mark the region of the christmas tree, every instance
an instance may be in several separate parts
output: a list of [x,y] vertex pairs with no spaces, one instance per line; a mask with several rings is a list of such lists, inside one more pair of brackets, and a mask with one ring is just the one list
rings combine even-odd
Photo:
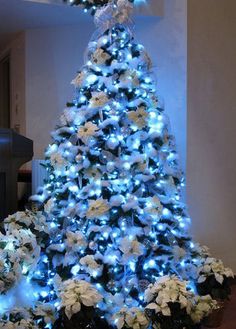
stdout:
[[2,236],[0,280],[3,302],[10,297],[0,323],[0,328],[138,328],[183,329],[198,328],[201,321],[218,306],[212,297],[225,298],[229,293],[228,278],[234,275],[231,270],[223,266],[222,262],[210,257],[208,249],[193,242],[188,232],[190,221],[185,205],[181,200],[181,189],[184,185],[184,178],[179,167],[174,138],[171,134],[167,116],[159,105],[155,83],[152,77],[152,63],[143,46],[135,41],[129,27],[134,2],[130,0],[98,1],[74,1],[88,10],[92,10],[98,30],[96,38],[89,42],[86,62],[72,82],[75,87],[75,97],[67,106],[60,119],[60,123],[52,135],[53,141],[46,151],[45,167],[48,172],[48,180],[32,200],[37,203],[38,210],[33,209],[10,216],[4,222],[5,232]]

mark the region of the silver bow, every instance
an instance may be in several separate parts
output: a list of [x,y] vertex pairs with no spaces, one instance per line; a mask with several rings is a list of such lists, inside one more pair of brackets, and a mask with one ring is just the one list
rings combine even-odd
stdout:
[[121,24],[126,23],[130,21],[130,17],[133,11],[133,6],[129,0],[111,0],[108,4],[98,9],[97,10],[95,14],[94,19],[95,24],[98,28],[103,30],[108,29],[115,25],[116,23]]

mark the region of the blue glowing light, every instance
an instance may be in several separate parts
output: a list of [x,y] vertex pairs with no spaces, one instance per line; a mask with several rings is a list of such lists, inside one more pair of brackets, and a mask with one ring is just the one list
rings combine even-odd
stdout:
[[48,292],[46,291],[42,291],[41,290],[40,295],[44,298],[48,296]]
[[149,267],[151,268],[155,267],[156,264],[154,260],[150,260],[148,263]]
[[185,267],[185,261],[183,259],[180,263],[181,266],[184,267]]
[[130,269],[134,272],[135,272],[136,266],[135,262],[130,262],[129,265]]
[[139,5],[146,4],[146,0],[134,0],[134,3],[135,5]]
[[93,75],[89,75],[86,79],[86,81],[90,84],[92,84],[96,82],[98,78],[97,77],[96,75],[92,74]]

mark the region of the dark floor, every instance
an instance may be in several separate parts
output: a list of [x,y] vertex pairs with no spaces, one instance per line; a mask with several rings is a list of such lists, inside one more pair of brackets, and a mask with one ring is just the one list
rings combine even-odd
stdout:
[[[236,329],[236,285],[234,285],[232,289],[232,293],[231,297],[230,302],[227,302],[226,308],[225,310],[223,324],[219,327],[216,329]],[[202,328],[205,329],[205,328],[206,327]]]

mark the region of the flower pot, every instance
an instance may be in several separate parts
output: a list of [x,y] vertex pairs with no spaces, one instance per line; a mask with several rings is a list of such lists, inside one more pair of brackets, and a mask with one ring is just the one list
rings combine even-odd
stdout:
[[224,302],[220,301],[222,302],[218,302],[219,306],[219,308],[213,311],[203,322],[204,326],[208,328],[216,328],[220,327],[223,321],[224,312],[225,308],[225,306]]

